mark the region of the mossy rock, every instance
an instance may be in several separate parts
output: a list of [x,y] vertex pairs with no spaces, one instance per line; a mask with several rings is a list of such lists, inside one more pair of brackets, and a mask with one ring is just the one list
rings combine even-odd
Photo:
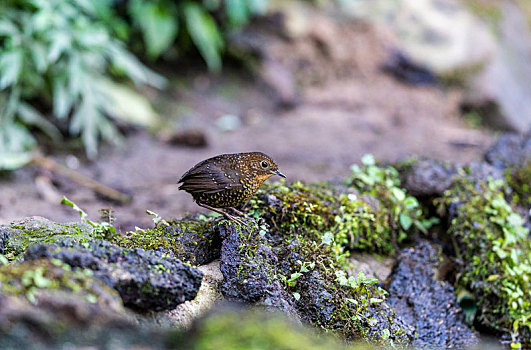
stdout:
[[448,232],[456,251],[455,261],[457,268],[457,291],[469,291],[475,296],[477,309],[474,319],[475,324],[483,328],[487,328],[504,335],[515,342],[519,340],[524,343],[530,343],[531,317],[531,244],[529,237],[529,230],[523,226],[524,221],[511,207],[504,198],[503,181],[477,182],[466,179],[458,179],[440,202],[440,210],[444,209],[450,218]]
[[0,266],[0,292],[2,295],[23,297],[32,303],[38,302],[39,298],[48,292],[74,295],[79,299],[111,309],[115,311],[123,311],[121,300],[117,292],[111,289],[94,277],[92,271],[87,269],[72,268],[68,265],[59,260],[43,260],[45,259],[28,262],[17,262],[4,266]]
[[406,344],[412,340],[412,330],[400,320],[391,307],[385,303],[385,291],[374,285],[377,281],[363,276],[351,277],[342,268],[340,259],[332,246],[313,239],[313,234],[306,236],[301,234],[279,237],[266,232],[259,231],[259,227],[247,228],[239,231],[231,224],[220,226],[223,241],[221,263],[221,270],[225,278],[222,291],[229,300],[238,300],[279,309],[292,316],[296,316],[313,325],[333,332],[351,341],[364,341],[369,343],[394,344]]
[[42,217],[34,216],[22,220],[8,225],[0,225],[0,254],[5,254],[8,258],[13,259],[19,256],[26,250],[28,246],[41,243],[52,243],[58,240],[69,238],[82,242],[92,240],[92,227],[87,224],[79,222],[65,224],[53,222]]
[[184,333],[174,339],[171,345],[177,348],[196,349],[215,349],[222,350],[245,349],[253,350],[274,349],[309,350],[341,350],[372,349],[366,345],[347,345],[343,342],[328,335],[318,332],[314,329],[309,329],[278,313],[267,313],[259,309],[246,309],[226,308],[212,312],[196,322],[188,333]]
[[113,239],[114,243],[123,248],[141,248],[149,250],[157,250],[170,252],[180,260],[188,262],[193,265],[204,265],[220,257],[221,240],[215,229],[215,223],[210,219],[205,218],[201,219],[188,218],[183,220],[165,221],[159,224],[153,229],[138,230],[133,232],[128,232],[123,235],[116,235]]
[[51,244],[40,244],[29,247],[23,256],[26,261],[45,258],[50,259],[58,259],[71,266],[91,269],[96,277],[110,287],[118,291],[125,305],[139,311],[158,311],[174,309],[178,305],[188,300],[193,300],[196,296],[201,284],[202,276],[201,272],[167,253],[136,248],[128,249],[119,247],[107,241],[101,240],[95,240],[81,243],[75,240],[65,239]]
[[260,190],[256,199],[251,199],[248,214],[257,218],[261,217],[268,223],[272,230],[283,235],[293,235],[303,233],[317,241],[331,241],[341,255],[346,251],[354,250],[388,255],[394,253],[400,245],[408,242],[419,232],[425,230],[429,223],[424,217],[418,201],[399,186],[398,174],[395,169],[393,175],[382,175],[381,181],[387,185],[376,182],[369,185],[360,183],[356,178],[348,179],[347,184],[325,183],[305,184],[298,182],[292,184],[276,183],[269,185]]
[[513,203],[526,209],[531,209],[531,160],[528,160],[523,166],[519,167],[514,167],[506,169],[506,178],[509,185],[513,191],[512,195],[512,199]]
[[137,321],[123,309],[120,295],[92,276],[92,271],[84,269],[74,269],[58,260],[37,260],[30,262],[16,262],[0,267],[0,348],[5,350],[16,349],[57,349],[68,348],[127,349],[131,348],[154,349],[166,349],[166,335],[157,333],[151,329],[139,326]]

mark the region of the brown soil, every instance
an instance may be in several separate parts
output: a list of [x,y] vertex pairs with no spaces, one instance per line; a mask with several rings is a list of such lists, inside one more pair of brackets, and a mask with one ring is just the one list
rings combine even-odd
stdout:
[[[459,109],[461,94],[459,90],[436,87],[413,87],[397,81],[381,70],[393,42],[386,33],[367,24],[334,20],[324,15],[318,15],[311,26],[296,35],[266,35],[260,54],[266,67],[279,67],[278,70],[259,71],[254,78],[240,69],[228,68],[220,76],[210,76],[203,73],[177,72],[168,75],[173,82],[166,92],[145,91],[167,122],[166,134],[173,130],[200,129],[206,134],[208,146],[204,148],[173,146],[145,132],[130,133],[121,149],[103,149],[98,162],[81,164],[79,171],[106,184],[133,194],[134,200],[130,205],[120,206],[102,200],[91,191],[57,175],[50,175],[58,191],[88,211],[90,218],[98,219],[98,209],[112,207],[116,210],[117,224],[123,229],[150,225],[151,219],[144,213],[147,208],[166,218],[180,217],[187,212],[202,211],[185,192],[178,192],[176,182],[181,174],[200,160],[221,153],[260,150],[272,156],[290,181],[302,180],[307,181],[324,180],[348,175],[350,164],[359,163],[362,154],[371,153],[379,160],[395,161],[415,156],[455,162],[466,162],[480,159],[486,147],[492,143],[494,136],[487,131],[469,128],[461,119]],[[42,172],[33,168],[25,168],[14,173],[0,181],[0,224],[26,216],[39,215],[58,221],[76,220],[78,215],[69,208],[45,200],[35,181],[35,175]],[[222,115],[234,115],[240,118],[241,126],[232,131],[222,131],[217,125]],[[284,92],[297,104],[291,110],[280,109],[277,102]],[[65,163],[66,155],[55,155],[57,162]],[[288,95],[295,90],[296,97]]]

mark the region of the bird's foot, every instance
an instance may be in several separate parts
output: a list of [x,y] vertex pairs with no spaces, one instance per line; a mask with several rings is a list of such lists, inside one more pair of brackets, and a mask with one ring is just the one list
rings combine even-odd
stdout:
[[248,227],[249,225],[241,219],[233,216],[226,212],[220,209],[212,207],[208,205],[200,203],[197,203],[198,205],[215,212],[220,214],[227,219]]
[[253,220],[253,218],[252,218],[245,213],[240,211],[233,207],[228,207],[227,209],[231,210],[234,214],[247,219]]

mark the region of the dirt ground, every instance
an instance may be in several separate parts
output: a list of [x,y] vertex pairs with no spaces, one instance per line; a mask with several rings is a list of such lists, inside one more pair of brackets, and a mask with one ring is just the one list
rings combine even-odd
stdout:
[[[87,211],[92,219],[99,219],[98,209],[112,207],[118,220],[116,224],[123,230],[151,225],[151,218],[144,213],[147,208],[166,218],[180,218],[188,212],[202,211],[187,193],[178,191],[176,181],[187,169],[207,157],[228,152],[261,151],[273,157],[290,181],[311,181],[345,177],[351,164],[358,163],[364,154],[371,153],[379,160],[395,161],[415,156],[462,163],[480,159],[483,152],[494,141],[494,134],[485,130],[471,128],[461,119],[459,108],[461,91],[438,86],[411,86],[398,81],[380,69],[389,55],[389,40],[372,26],[353,22],[337,23],[323,17],[319,25],[329,26],[317,36],[310,30],[294,38],[267,37],[265,62],[287,74],[287,79],[278,78],[268,85],[266,76],[258,74],[253,75],[237,67],[227,67],[221,75],[213,76],[193,70],[177,71],[167,75],[172,82],[166,92],[149,91],[145,93],[166,120],[167,126],[162,134],[178,130],[200,129],[207,137],[208,145],[202,149],[172,145],[145,131],[129,133],[121,148],[104,148],[96,162],[82,162],[76,170],[107,185],[126,191],[134,196],[132,204],[121,206],[103,200],[91,191],[61,176],[49,174],[33,167],[22,169],[0,179],[0,223],[7,223],[26,216],[38,215],[61,222],[78,219],[77,213],[45,196],[35,175],[42,175],[51,179],[58,195],[65,195]],[[278,98],[272,91],[286,87],[282,83],[275,85],[275,81],[287,81],[289,86],[290,78],[296,92],[295,105],[288,109],[279,107]],[[55,153],[54,158],[60,163],[75,164],[76,156]],[[235,120],[232,131],[225,131]]]

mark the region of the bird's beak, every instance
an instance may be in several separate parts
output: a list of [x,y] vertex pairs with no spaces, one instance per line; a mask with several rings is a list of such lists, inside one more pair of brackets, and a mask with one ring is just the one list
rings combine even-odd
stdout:
[[274,170],[276,171],[272,171],[272,173],[280,176],[284,178],[286,178],[286,176],[278,170]]

